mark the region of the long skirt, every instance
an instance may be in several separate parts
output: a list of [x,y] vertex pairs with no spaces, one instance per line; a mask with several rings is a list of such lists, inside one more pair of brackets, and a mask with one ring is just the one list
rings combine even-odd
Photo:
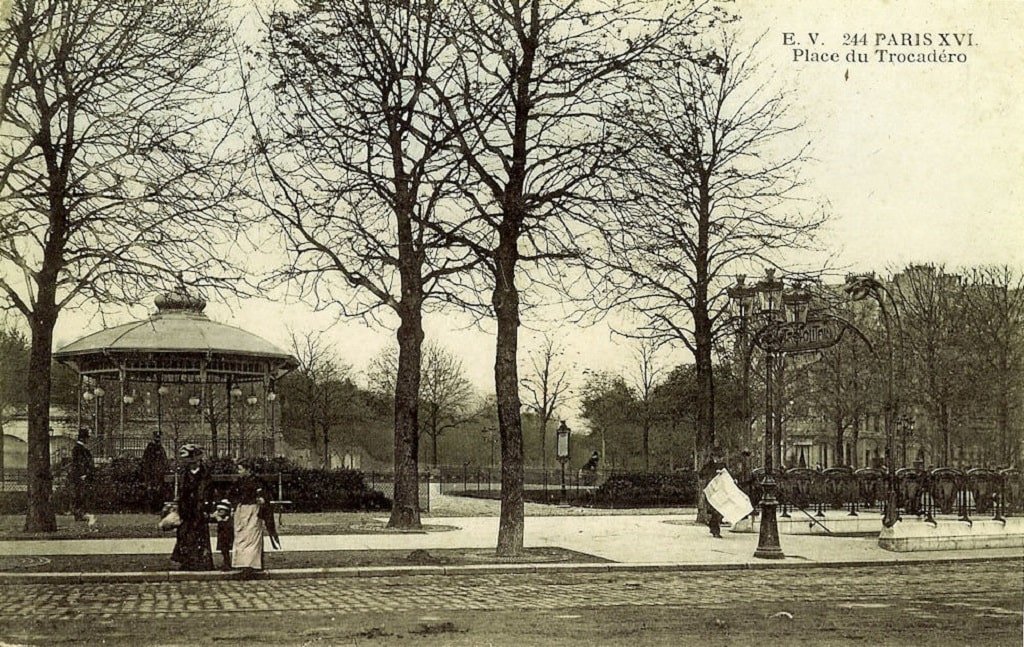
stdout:
[[182,570],[214,570],[213,565],[209,527],[205,519],[185,520],[177,529],[177,540],[172,553],[171,559],[179,563]]
[[241,504],[236,507],[234,514],[234,534],[232,568],[242,568],[263,569],[264,532],[263,523],[258,517],[259,506],[255,504]]

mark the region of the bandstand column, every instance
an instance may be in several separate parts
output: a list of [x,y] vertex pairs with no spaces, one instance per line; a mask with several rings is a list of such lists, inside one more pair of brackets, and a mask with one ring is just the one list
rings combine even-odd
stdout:
[[84,375],[79,371],[78,378],[78,384],[76,401],[77,405],[77,426],[76,431],[82,428],[82,402],[84,379]]
[[[207,417],[204,419],[202,415],[200,417],[200,424],[199,433],[205,436],[204,426],[213,419],[212,402],[210,396],[210,390],[204,365],[200,372],[201,374],[201,381],[202,403],[200,407],[201,414],[204,407],[207,407]],[[209,428],[211,439],[211,456],[215,458],[219,457],[218,438],[216,434],[214,425],[210,424]]]
[[119,378],[120,394],[119,403],[119,446],[118,451],[123,451],[125,446],[126,399],[125,401],[126,391],[125,369],[122,363],[118,370]]
[[269,382],[269,364],[264,364],[264,374],[262,380],[262,405],[263,423],[261,437],[261,452],[264,457],[268,457],[267,448],[268,444],[267,439],[269,431],[268,420],[268,402],[267,398]]
[[230,375],[225,382],[225,386],[227,421],[227,427],[226,431],[227,435],[227,454],[230,459],[232,455],[232,379]]

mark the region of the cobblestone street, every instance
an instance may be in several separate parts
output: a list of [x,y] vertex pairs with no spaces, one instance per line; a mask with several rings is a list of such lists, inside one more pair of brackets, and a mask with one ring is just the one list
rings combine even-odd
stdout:
[[[928,564],[894,567],[780,569],[743,571],[564,575],[413,576],[368,578],[121,584],[20,585],[3,587],[0,620],[3,635],[7,641],[40,643],[77,642],[88,628],[92,640],[169,643],[192,638],[189,630],[199,631],[202,639],[228,640],[250,634],[249,639],[291,643],[311,642],[310,627],[320,627],[332,641],[396,637],[395,631],[414,631],[418,620],[428,628],[433,621],[456,633],[439,644],[496,642],[491,632],[508,623],[522,631],[537,629],[536,622],[572,626],[571,619],[592,617],[587,626],[600,631],[601,623],[628,613],[616,623],[619,631],[633,624],[638,633],[659,626],[655,620],[676,609],[687,609],[686,618],[724,618],[740,627],[779,612],[793,613],[800,627],[813,615],[813,626],[840,626],[849,621],[868,629],[892,626],[895,617],[903,628],[918,627],[917,639],[928,645],[930,634],[920,628],[947,632],[974,627],[973,639],[991,644],[1019,644],[1024,583],[1020,561],[963,564]],[[160,630],[146,634],[145,630],[177,625],[183,633],[169,640]],[[332,626],[349,632],[332,635]],[[681,631],[667,624],[662,631]],[[538,644],[536,635],[525,644]],[[592,638],[608,639],[607,633]]]

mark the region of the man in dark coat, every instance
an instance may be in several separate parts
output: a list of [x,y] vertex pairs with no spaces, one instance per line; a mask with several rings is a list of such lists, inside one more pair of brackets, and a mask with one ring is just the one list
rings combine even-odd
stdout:
[[[711,480],[717,475],[719,471],[726,468],[720,448],[716,446],[712,450],[711,456],[708,461],[702,468],[700,472],[702,487],[706,487]],[[708,526],[713,537],[721,538],[720,526],[723,519],[722,515],[714,507],[708,504]]]
[[168,468],[168,460],[161,441],[161,433],[157,431],[145,449],[141,461],[141,473],[147,492],[147,499],[151,508],[155,512],[160,510],[165,502],[165,478]]
[[71,511],[76,521],[85,521],[85,508],[87,504],[88,488],[94,472],[94,460],[91,452],[85,443],[89,438],[89,429],[81,428],[78,433],[78,439],[72,450],[71,463],[68,476],[71,496]]

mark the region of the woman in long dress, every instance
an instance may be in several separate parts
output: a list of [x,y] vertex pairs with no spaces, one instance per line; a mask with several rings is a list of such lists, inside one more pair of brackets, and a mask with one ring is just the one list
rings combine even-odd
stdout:
[[194,444],[187,444],[180,447],[179,458],[183,464],[179,490],[178,509],[182,524],[177,528],[177,539],[171,559],[180,564],[181,570],[214,570],[207,512],[207,499],[210,482],[209,470],[202,462],[202,450]]
[[232,567],[245,571],[263,570],[264,535],[269,535],[273,547],[278,550],[280,546],[272,511],[259,480],[253,476],[245,465],[240,464],[238,468],[240,476],[234,487],[234,500],[236,504],[234,515],[234,535]]

